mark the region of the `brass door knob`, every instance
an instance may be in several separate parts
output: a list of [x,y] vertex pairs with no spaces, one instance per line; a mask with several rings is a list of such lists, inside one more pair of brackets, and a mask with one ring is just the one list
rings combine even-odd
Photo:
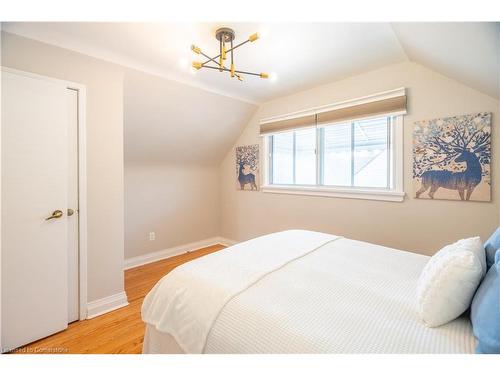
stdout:
[[44,220],[49,220],[53,219],[60,218],[63,216],[63,212],[60,210],[56,210],[51,214],[52,215],[48,217]]

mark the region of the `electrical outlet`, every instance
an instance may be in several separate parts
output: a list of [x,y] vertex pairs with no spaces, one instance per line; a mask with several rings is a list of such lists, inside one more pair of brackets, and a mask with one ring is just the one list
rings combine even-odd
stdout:
[[154,241],[155,239],[155,232],[149,232],[149,239],[150,241]]

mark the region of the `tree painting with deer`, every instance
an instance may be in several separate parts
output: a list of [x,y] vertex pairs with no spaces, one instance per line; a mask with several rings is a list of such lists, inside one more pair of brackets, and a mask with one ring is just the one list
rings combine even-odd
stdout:
[[236,185],[238,190],[258,190],[259,178],[259,144],[252,145],[240,146],[236,147]]
[[414,127],[413,170],[413,179],[416,198],[425,199],[440,199],[484,201],[491,201],[491,179],[490,174],[491,152],[491,113],[477,113],[467,115],[422,121],[416,122]]

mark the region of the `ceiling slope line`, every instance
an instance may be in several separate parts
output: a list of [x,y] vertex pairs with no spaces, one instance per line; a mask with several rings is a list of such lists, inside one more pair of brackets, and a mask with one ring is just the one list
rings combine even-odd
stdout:
[[405,56],[408,62],[413,62],[410,58],[408,53],[403,44],[398,36],[398,35],[393,26],[394,23],[390,21],[389,26],[401,50]]

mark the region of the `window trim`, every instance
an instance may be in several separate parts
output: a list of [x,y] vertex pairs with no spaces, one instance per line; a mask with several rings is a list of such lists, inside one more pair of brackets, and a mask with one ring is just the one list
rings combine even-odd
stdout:
[[[390,144],[388,149],[390,154],[389,175],[391,178],[390,189],[380,188],[356,187],[330,186],[320,185],[289,185],[269,184],[272,165],[272,155],[269,135],[263,136],[263,148],[264,156],[262,164],[263,176],[261,188],[262,192],[267,193],[301,195],[344,198],[376,200],[398,202],[403,202],[405,195],[403,184],[403,124],[404,122],[402,114],[397,116],[391,116],[390,127]],[[317,147],[316,152],[317,184],[321,177],[320,170],[322,165],[319,161],[321,157]],[[320,138],[317,130],[317,146]]]

